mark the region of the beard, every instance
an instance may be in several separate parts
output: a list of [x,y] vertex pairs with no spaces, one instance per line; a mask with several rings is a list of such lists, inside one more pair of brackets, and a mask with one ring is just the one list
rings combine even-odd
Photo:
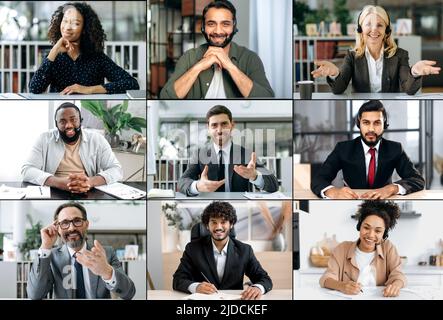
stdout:
[[378,135],[374,132],[368,132],[366,135],[370,134],[375,135],[376,139],[374,141],[370,141],[366,139],[366,138],[362,133],[360,130],[360,134],[361,138],[366,145],[370,147],[374,147],[379,142],[383,135],[383,131],[380,135]]
[[72,137],[70,137],[64,132],[66,131],[61,131],[59,128],[58,130],[61,137],[64,142],[69,144],[77,141],[81,133],[81,127],[75,128],[74,129],[75,133],[74,134]]
[[214,33],[210,34],[213,36],[220,37],[225,37],[225,40],[221,43],[216,43],[212,41],[209,35],[205,32],[203,32],[203,34],[209,46],[224,48],[232,41],[234,34],[234,32],[230,34],[220,34]]
[[[225,232],[225,230],[223,229],[218,229],[214,230],[214,232],[211,232],[211,236],[214,241],[222,241],[226,239],[229,235],[230,233],[230,229]],[[216,237],[215,234],[218,231],[224,232],[224,233],[223,237],[219,238],[221,237]]]
[[[70,248],[75,249],[80,248],[83,246],[85,239],[85,235],[80,232],[76,230],[75,230],[71,232],[67,232],[63,233],[62,237],[63,243],[67,244]],[[77,234],[79,239],[77,240],[69,240],[69,236],[74,234]]]

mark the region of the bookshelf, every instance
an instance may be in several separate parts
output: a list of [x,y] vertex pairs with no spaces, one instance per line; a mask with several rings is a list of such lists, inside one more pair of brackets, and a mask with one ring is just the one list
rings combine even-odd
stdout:
[[[28,93],[28,85],[32,77],[52,47],[48,42],[42,41],[0,41],[0,92],[5,93]],[[143,42],[135,42],[107,42],[105,45],[105,53],[117,64],[137,79],[141,88],[146,88],[146,44]]]
[[149,48],[150,52],[149,59],[149,97],[157,97],[167,80],[174,70],[177,62],[184,52],[199,45],[204,42],[204,38],[201,34],[202,13],[203,9],[212,0],[177,0],[163,1],[157,0],[150,3],[151,21],[149,31]]
[[[335,64],[340,67],[347,52],[350,49],[355,45],[355,37],[351,36],[333,37],[319,37],[298,36],[294,38],[294,56],[293,73],[295,81],[294,84],[294,92],[297,92],[296,82],[303,80],[312,80],[311,76],[311,72],[316,69],[314,64],[314,60],[326,60]],[[409,63],[412,65],[421,59],[421,36],[399,36],[394,38],[400,48],[407,50],[409,53]],[[330,90],[325,78],[317,78],[315,81],[315,92],[329,92]]]

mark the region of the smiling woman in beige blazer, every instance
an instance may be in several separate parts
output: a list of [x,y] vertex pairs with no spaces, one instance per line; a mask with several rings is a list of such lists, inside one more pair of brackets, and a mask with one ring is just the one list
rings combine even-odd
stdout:
[[340,94],[346,90],[351,79],[354,92],[405,92],[411,95],[415,94],[421,87],[422,76],[439,73],[441,67],[435,67],[436,61],[422,60],[409,67],[408,51],[398,48],[393,38],[390,19],[387,13],[382,7],[369,5],[364,7],[358,18],[358,26],[356,36],[356,46],[348,52],[340,69],[330,61],[314,61],[318,68],[312,72],[313,78],[326,77],[333,93]]
[[388,233],[395,225],[400,213],[398,205],[393,202],[377,201],[366,201],[361,204],[357,213],[358,219],[357,228],[360,238],[356,241],[345,241],[338,245],[333,251],[328,263],[328,268],[320,279],[321,287],[337,290],[343,293],[355,295],[360,293],[365,286],[384,286],[383,297],[394,297],[399,295],[400,289],[406,285],[406,279],[401,270],[401,260],[394,245],[387,239]]

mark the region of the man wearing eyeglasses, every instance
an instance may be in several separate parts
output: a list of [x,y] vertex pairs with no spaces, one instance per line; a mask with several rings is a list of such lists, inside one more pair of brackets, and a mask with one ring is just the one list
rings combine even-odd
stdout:
[[[99,299],[110,298],[110,292],[123,299],[131,299],[135,294],[135,287],[133,282],[124,272],[114,250],[110,247],[104,247],[96,239],[92,247],[85,241],[89,225],[86,210],[81,204],[71,202],[63,204],[56,209],[53,223],[40,231],[42,242],[37,258],[33,263],[29,275],[27,290],[30,299],[44,299],[50,292],[54,292],[54,297],[58,299]],[[63,246],[52,248],[60,236]]]
[[84,193],[96,186],[113,183],[121,180],[123,176],[121,166],[114,154],[109,144],[103,136],[93,131],[81,128],[81,113],[78,107],[72,103],[66,102],[57,108],[54,119],[57,128],[44,133],[39,138],[33,147],[27,160],[22,167],[23,181],[39,185],[44,185],[75,193]]
[[262,61],[256,53],[231,41],[237,31],[236,8],[228,1],[220,1],[216,0],[208,4],[204,9],[202,15],[203,19],[201,31],[205,38],[207,43],[193,49],[188,50],[178,61],[173,74],[163,88],[160,94],[160,99],[194,99],[213,98],[220,99],[241,97],[250,98],[274,97],[274,93],[267,79]]

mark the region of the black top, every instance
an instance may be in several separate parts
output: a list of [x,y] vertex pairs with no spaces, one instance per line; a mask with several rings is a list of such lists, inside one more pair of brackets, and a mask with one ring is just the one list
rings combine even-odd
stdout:
[[[42,64],[31,79],[29,86],[30,92],[36,94],[44,92],[50,84],[50,92],[60,92],[70,85],[77,84],[87,86],[103,85],[108,94],[124,93],[128,90],[138,90],[139,86],[137,80],[111,60],[108,56],[103,53],[88,55],[80,55],[75,61],[71,59],[67,53],[60,53],[53,62],[45,58]],[[104,84],[105,77],[109,82]]]

